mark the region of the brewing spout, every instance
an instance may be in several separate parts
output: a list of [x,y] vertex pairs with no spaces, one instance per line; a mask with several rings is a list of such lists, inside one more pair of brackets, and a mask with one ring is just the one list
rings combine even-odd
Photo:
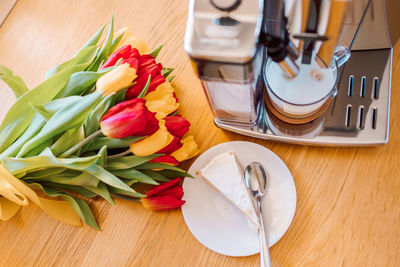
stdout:
[[264,0],[263,21],[263,25],[260,40],[267,48],[267,53],[269,57],[278,64],[286,76],[292,78],[298,74],[299,68],[295,61],[299,55],[297,49],[290,41],[287,26],[287,20],[284,14],[284,0]]

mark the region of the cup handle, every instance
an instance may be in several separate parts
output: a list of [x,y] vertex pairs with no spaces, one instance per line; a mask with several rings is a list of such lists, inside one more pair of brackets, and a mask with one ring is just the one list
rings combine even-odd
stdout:
[[337,66],[338,68],[342,66],[343,64],[347,62],[351,55],[351,53],[349,49],[347,47],[343,46],[337,46],[334,51],[334,53],[333,57],[337,64]]

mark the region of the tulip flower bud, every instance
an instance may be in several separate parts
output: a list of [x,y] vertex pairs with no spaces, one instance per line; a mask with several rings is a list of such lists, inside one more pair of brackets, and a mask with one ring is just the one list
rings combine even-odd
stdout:
[[165,82],[165,78],[161,73],[163,66],[159,63],[158,65],[154,58],[150,55],[144,55],[140,57],[141,63],[139,68],[138,77],[135,84],[129,88],[126,94],[126,99],[131,99],[136,97],[140,94],[144,87],[148,79],[149,75],[151,75],[151,79],[149,87],[147,91],[147,94],[154,91],[159,85]]
[[134,57],[130,58],[122,59],[121,64],[127,63],[131,66],[130,67],[136,70],[140,69],[139,68],[140,62],[138,58],[133,58]]
[[194,138],[193,136],[189,136],[182,139],[183,146],[179,149],[172,153],[171,154],[174,158],[180,162],[184,161],[197,155],[200,151],[198,148],[197,144],[194,140]]
[[144,54],[143,56],[142,54],[142,65],[143,67],[152,65],[156,64],[156,60],[155,59],[152,55],[148,54]]
[[158,151],[157,152],[157,153],[164,154],[170,154],[175,151],[181,148],[184,145],[181,142],[179,137],[175,136],[174,137],[174,138],[167,146],[162,149]]
[[96,90],[102,92],[105,96],[118,91],[128,86],[137,77],[135,69],[131,68],[129,64],[125,63],[115,68],[98,79],[96,83]]
[[167,164],[173,165],[177,165],[181,162],[178,161],[173,157],[169,155],[163,155],[161,156],[160,156],[154,159],[150,160],[150,162],[166,163]]
[[143,206],[147,209],[158,211],[173,209],[181,207],[185,203],[182,199],[184,193],[182,186],[179,185],[181,178],[177,178],[162,184],[154,187],[146,192],[146,197],[141,199]]
[[111,138],[124,138],[130,136],[144,136],[152,134],[159,129],[159,122],[155,117],[155,113],[150,112],[146,107],[144,99],[137,98],[131,100],[125,101],[118,104],[108,110],[101,120],[100,125],[103,134]]
[[148,137],[141,140],[130,145],[130,149],[132,153],[138,156],[145,156],[150,155],[155,153],[161,149],[167,146],[174,138],[168,131],[165,125],[165,121],[161,119],[159,123],[159,127],[158,131]]
[[163,119],[165,117],[178,109],[179,105],[176,100],[174,96],[174,89],[169,82],[165,82],[157,87],[156,90],[150,93],[145,96],[146,101],[146,105],[149,110],[157,113],[156,117],[159,119]]
[[139,53],[137,49],[133,48],[129,45],[124,45],[119,49],[112,54],[103,65],[102,68],[103,69],[113,66],[119,61],[117,60],[123,59],[121,63],[121,64],[125,63],[125,62],[130,64],[131,68],[138,70],[141,58]]
[[177,116],[169,116],[165,117],[166,126],[169,132],[174,135],[180,138],[181,138],[188,132],[190,125],[190,124],[185,118],[180,115],[175,115]]

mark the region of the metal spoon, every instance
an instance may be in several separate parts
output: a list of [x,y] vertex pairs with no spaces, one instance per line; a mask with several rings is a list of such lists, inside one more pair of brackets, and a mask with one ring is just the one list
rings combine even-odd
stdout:
[[252,162],[246,167],[244,175],[244,179],[249,195],[254,199],[253,204],[255,204],[256,212],[258,216],[260,226],[259,230],[260,250],[260,261],[262,267],[270,267],[271,263],[268,245],[267,243],[268,237],[267,233],[264,226],[264,220],[262,214],[262,199],[267,191],[269,178],[263,167],[260,163],[256,162]]

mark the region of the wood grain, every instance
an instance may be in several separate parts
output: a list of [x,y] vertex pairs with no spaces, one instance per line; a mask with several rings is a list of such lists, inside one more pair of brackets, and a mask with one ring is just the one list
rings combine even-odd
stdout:
[[12,8],[15,4],[18,1],[16,0],[4,0],[0,2],[0,26],[1,26],[3,22],[7,17]]
[[[297,187],[298,201],[295,218],[287,233],[271,250],[272,266],[400,266],[400,175],[399,171],[400,155],[400,124],[396,121],[400,113],[400,80],[400,44],[395,47],[392,94],[390,142],[385,146],[369,148],[327,148],[292,145],[259,140],[224,131],[215,127],[200,84],[192,70],[188,58],[183,49],[184,33],[187,15],[187,1],[131,0],[73,0],[68,1],[20,0],[0,29],[0,63],[7,66],[23,77],[30,88],[42,81],[45,73],[49,68],[70,57],[102,23],[107,23],[111,15],[115,15],[117,28],[127,25],[136,33],[144,38],[153,48],[161,43],[165,45],[159,59],[167,66],[175,66],[177,95],[183,103],[182,112],[192,123],[192,130],[203,151],[222,142],[234,140],[247,140],[261,144],[275,152],[288,166],[293,175]],[[62,224],[50,218],[34,206],[27,207],[9,222],[0,222],[0,266],[116,266],[120,265],[139,266],[259,266],[258,255],[240,258],[228,257],[214,253],[203,246],[191,235],[183,220],[180,210],[157,213],[145,210],[140,204],[119,200],[115,206],[99,200],[91,203],[103,231],[98,232],[87,227],[74,227]],[[0,86],[0,120],[15,100],[3,82]],[[188,161],[183,167],[190,166]]]

